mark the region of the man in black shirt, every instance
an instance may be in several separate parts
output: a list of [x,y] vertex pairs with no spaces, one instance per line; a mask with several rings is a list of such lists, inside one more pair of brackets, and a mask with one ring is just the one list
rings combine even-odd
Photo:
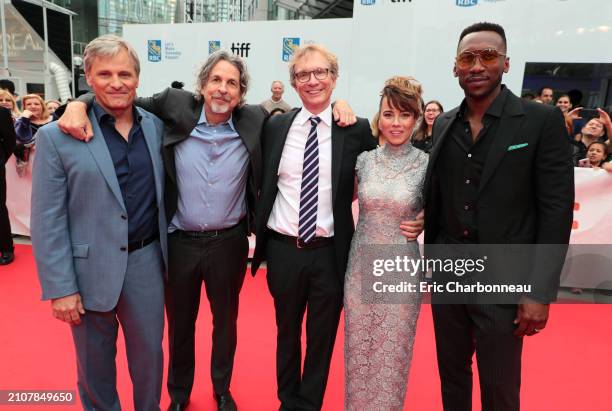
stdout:
[[[573,172],[570,143],[565,131],[563,117],[558,108],[521,100],[501,84],[503,74],[509,71],[505,34],[501,26],[490,23],[478,23],[466,28],[460,36],[454,70],[466,97],[460,106],[438,117],[433,129],[434,147],[431,154],[426,180],[425,242],[431,250],[434,244],[481,247],[485,244],[529,244],[529,251],[542,244],[556,244],[559,252],[548,257],[552,262],[546,265],[532,263],[519,275],[543,286],[521,296],[517,304],[472,304],[470,299],[461,304],[436,304],[437,295],[431,296],[444,410],[472,411],[472,357],[475,351],[478,363],[483,411],[520,410],[521,357],[523,336],[536,334],[546,326],[550,301],[555,299],[571,227],[574,196]],[[461,274],[456,271],[449,276],[455,278]],[[499,276],[503,270],[496,271],[491,273]],[[504,280],[516,281],[515,277]]]
[[0,265],[6,265],[12,262],[14,259],[10,222],[6,205],[6,185],[5,164],[13,152],[16,142],[15,132],[10,111],[0,106]]

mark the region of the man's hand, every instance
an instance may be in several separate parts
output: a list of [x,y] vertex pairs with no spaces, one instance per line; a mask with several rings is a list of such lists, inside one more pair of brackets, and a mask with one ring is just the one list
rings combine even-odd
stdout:
[[84,315],[85,311],[81,301],[81,297],[79,293],[75,293],[67,296],[51,300],[51,304],[53,316],[59,320],[66,322],[71,325],[77,325],[81,323],[80,315]]
[[515,336],[522,337],[526,335],[529,336],[536,334],[546,327],[549,314],[549,304],[541,304],[524,297],[518,305],[517,316],[514,321],[517,327],[514,333]]
[[337,100],[333,107],[333,117],[334,119],[340,127],[345,127],[350,126],[356,123],[357,119],[348,103],[343,100]]
[[418,237],[422,232],[424,227],[424,211],[422,211],[416,216],[415,220],[407,221],[401,221],[400,228],[401,234],[405,236],[408,241],[416,241]]
[[74,101],[67,104],[63,115],[58,120],[58,126],[62,132],[66,133],[79,140],[87,142],[93,137],[93,132],[91,122],[90,122],[86,112],[87,108],[86,104],[78,101]]

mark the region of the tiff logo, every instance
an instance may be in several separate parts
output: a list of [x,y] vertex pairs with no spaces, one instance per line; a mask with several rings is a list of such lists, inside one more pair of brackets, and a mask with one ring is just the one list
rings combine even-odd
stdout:
[[251,43],[232,43],[231,47],[231,51],[232,53],[241,57],[247,57],[249,56],[250,46]]

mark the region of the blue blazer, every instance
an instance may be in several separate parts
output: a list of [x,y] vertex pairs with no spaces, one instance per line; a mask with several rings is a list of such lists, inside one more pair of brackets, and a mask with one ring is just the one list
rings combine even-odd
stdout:
[[[37,137],[37,153],[34,160],[31,217],[32,243],[44,300],[58,298],[79,292],[85,309],[96,311],[111,311],[116,305],[122,289],[128,263],[128,225],[125,208],[115,170],[109,151],[93,112],[89,110],[88,115],[93,127],[94,138],[87,144],[61,132],[55,121],[39,129]],[[142,117],[141,125],[153,165],[158,213],[159,238],[164,262],[167,268],[167,223],[163,205],[164,173],[161,157],[161,147],[163,132],[163,122],[150,113],[137,108]]]

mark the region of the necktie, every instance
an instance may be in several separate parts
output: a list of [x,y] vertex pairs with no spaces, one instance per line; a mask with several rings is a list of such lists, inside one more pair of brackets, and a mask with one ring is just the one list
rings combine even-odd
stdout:
[[302,242],[307,243],[315,237],[317,217],[318,195],[319,159],[318,140],[316,128],[321,120],[319,117],[310,117],[311,128],[306,143],[304,151],[303,172],[301,186],[299,217],[298,235]]

